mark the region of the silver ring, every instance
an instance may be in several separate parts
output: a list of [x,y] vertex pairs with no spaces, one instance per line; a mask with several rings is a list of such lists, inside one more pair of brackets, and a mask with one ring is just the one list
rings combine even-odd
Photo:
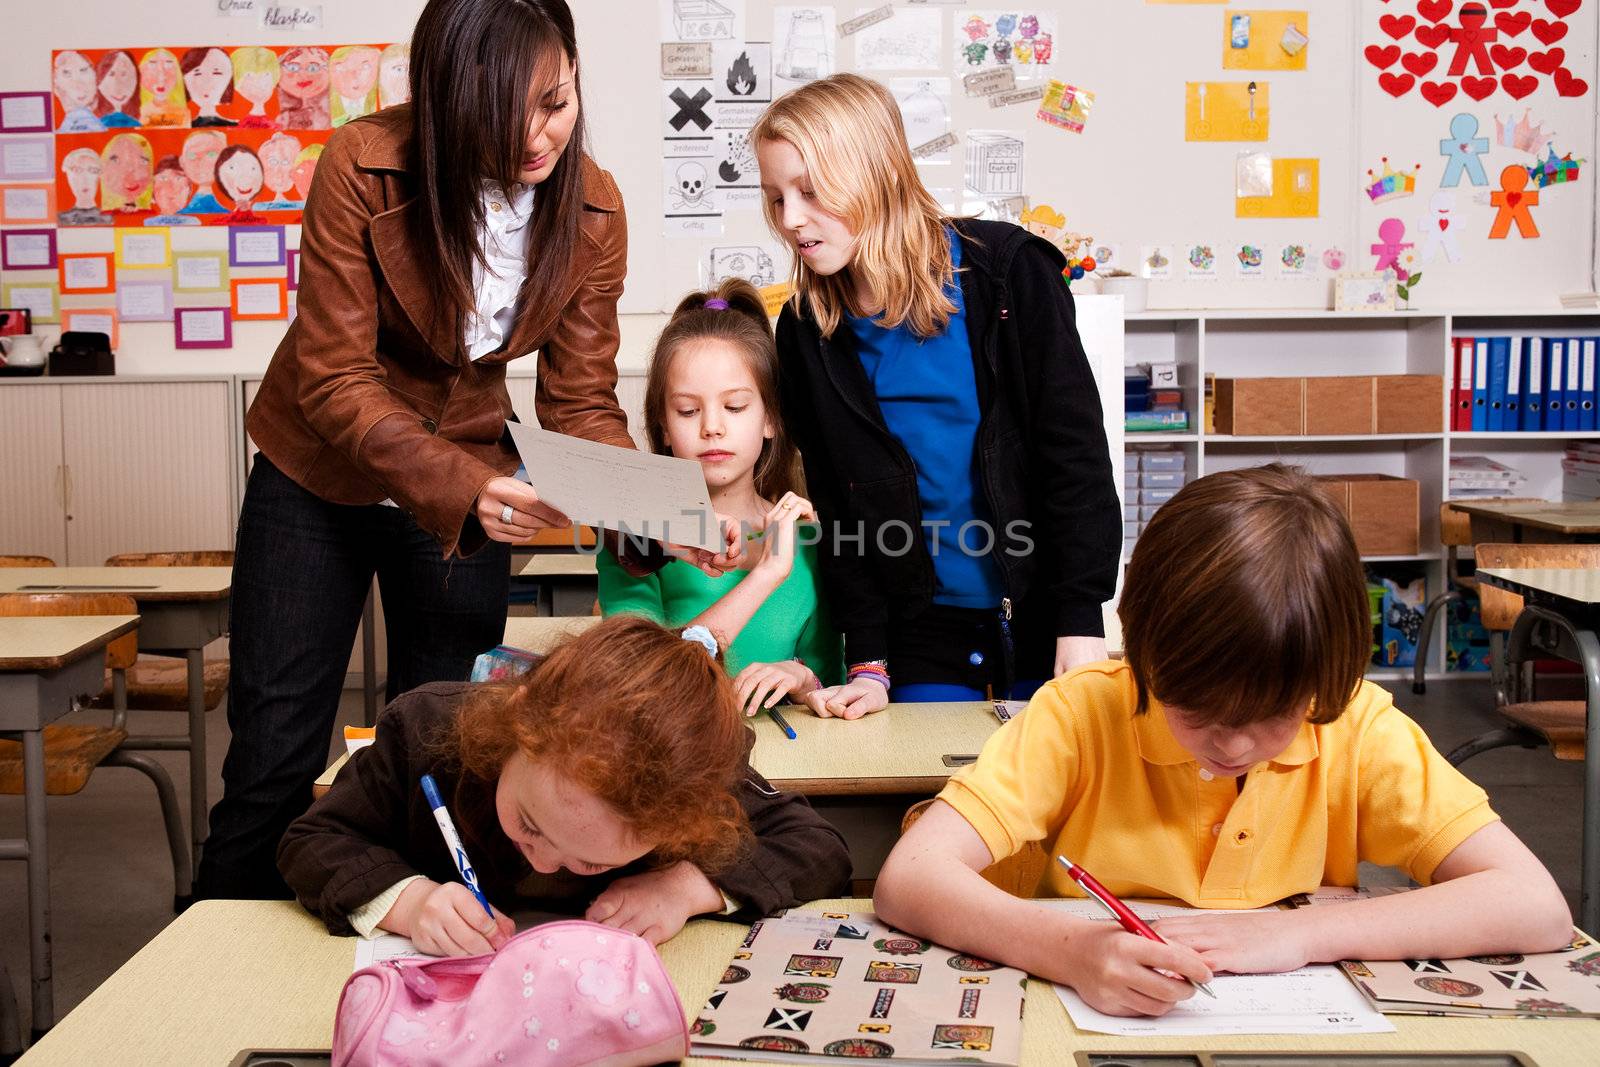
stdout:
[[514,509],[512,505],[507,504],[503,506],[500,515],[501,523],[508,524],[512,522],[514,515]]

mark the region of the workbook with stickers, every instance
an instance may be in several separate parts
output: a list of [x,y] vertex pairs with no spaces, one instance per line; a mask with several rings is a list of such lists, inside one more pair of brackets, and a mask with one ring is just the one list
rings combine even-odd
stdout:
[[839,1058],[889,1058],[908,1063],[942,1064],[951,1062],[1014,1065],[1019,1063],[1026,978],[1022,971],[940,947],[890,928],[872,914],[798,911],[754,924],[690,1029],[693,1056],[803,1063],[836,1063]]

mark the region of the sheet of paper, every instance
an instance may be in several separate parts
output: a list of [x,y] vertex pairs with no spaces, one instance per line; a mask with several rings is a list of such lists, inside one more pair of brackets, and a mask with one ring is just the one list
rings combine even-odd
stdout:
[[0,105],[0,128],[10,131],[35,130],[49,127],[49,121],[45,111],[47,98],[43,93],[18,95],[7,97]]
[[42,221],[48,219],[49,194],[47,189],[36,187],[16,187],[3,189],[4,200],[3,215],[8,220],[31,220]]
[[236,287],[236,314],[242,317],[253,316],[280,316],[284,310],[282,305],[283,287],[278,281],[256,283],[239,283]]
[[224,288],[223,259],[220,255],[183,255],[176,257],[176,288],[186,291],[214,291]]
[[163,267],[169,264],[170,249],[166,233],[144,234],[127,232],[118,234],[117,245],[120,266],[136,268],[141,267]]
[[717,551],[722,541],[699,463],[580,439],[516,423],[507,424],[530,482],[542,498],[578,524],[600,527],[630,535]]
[[47,268],[53,265],[53,255],[54,243],[51,235],[43,232],[14,232],[5,234],[4,256],[7,267],[15,269]]
[[281,231],[274,230],[267,232],[239,232],[234,235],[233,253],[235,263],[242,265],[273,265],[283,262],[283,241]]
[[[1216,975],[1210,985],[1217,999],[1198,993],[1164,1016],[1124,1018],[1106,1015],[1089,1007],[1072,989],[1057,985],[1056,991],[1078,1029],[1121,1036],[1201,1036],[1231,1034],[1337,1034],[1393,1032],[1394,1026],[1371,1006],[1337,966],[1315,965],[1280,974],[1256,975]],[[1113,921],[1095,901],[1071,899],[1042,902],[1093,921]],[[1149,921],[1193,911],[1187,907],[1143,902],[1127,902],[1140,917]],[[1249,910],[1223,914],[1247,915]]]
[[381,933],[374,938],[357,938],[354,959],[354,970],[397,959],[420,959],[425,960],[435,958],[417,948],[410,939],[396,934]]
[[53,174],[51,158],[52,140],[48,138],[16,138],[0,143],[0,180],[13,181],[25,181],[51,178]]
[[216,342],[224,340],[227,335],[227,316],[222,309],[185,309],[182,316],[182,330],[183,340],[190,342]]
[[84,257],[65,257],[62,262],[63,282],[66,288],[76,290],[104,290],[109,284],[109,271],[110,261],[102,256],[86,256]]
[[163,321],[172,318],[172,294],[170,281],[138,281],[120,280],[117,290],[118,309],[124,321]]

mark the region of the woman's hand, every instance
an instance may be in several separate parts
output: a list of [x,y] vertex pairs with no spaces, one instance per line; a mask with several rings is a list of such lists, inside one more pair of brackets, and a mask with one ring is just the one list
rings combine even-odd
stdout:
[[1054,663],[1054,676],[1059,676],[1080,666],[1106,659],[1108,655],[1104,637],[1074,636],[1057,636]]
[[797,660],[770,663],[753,663],[746,666],[734,680],[738,701],[746,716],[754,716],[758,711],[774,706],[795,692],[805,693],[817,688],[817,678],[806,665]]
[[695,546],[687,546],[663,542],[664,549],[671,555],[699,569],[709,577],[717,578],[738,567],[743,560],[744,543],[739,521],[717,512],[716,517],[721,533],[722,551],[717,553]]
[[408,937],[423,951],[433,955],[448,956],[478,955],[496,951],[516,932],[512,919],[495,910],[492,918],[484,912],[483,906],[466,886],[458,882],[439,884],[427,879],[420,879],[407,885],[399,898],[379,924],[384,929]]
[[801,701],[819,717],[837,717],[849,720],[857,719],[885,708],[888,702],[888,689],[877,681],[861,678],[839,686],[825,687],[804,695]]
[[698,867],[687,861],[681,861],[666,868],[617,879],[598,896],[586,911],[584,919],[631,931],[656,946],[673,937],[692,916],[720,912],[724,906],[721,892]]
[[542,501],[531,486],[515,478],[497,477],[485,484],[475,504],[475,516],[491,540],[514,543],[526,540],[542,528],[569,528],[572,522],[564,514]]

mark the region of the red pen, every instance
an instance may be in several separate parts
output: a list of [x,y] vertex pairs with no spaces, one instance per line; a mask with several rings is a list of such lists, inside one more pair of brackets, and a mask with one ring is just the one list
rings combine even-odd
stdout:
[[[1168,944],[1163,938],[1088,872],[1063,856],[1057,856],[1058,861],[1067,869],[1069,876],[1090,897],[1102,905],[1119,923],[1126,931],[1161,944]],[[1196,989],[1215,999],[1215,995],[1208,985],[1186,978]]]

